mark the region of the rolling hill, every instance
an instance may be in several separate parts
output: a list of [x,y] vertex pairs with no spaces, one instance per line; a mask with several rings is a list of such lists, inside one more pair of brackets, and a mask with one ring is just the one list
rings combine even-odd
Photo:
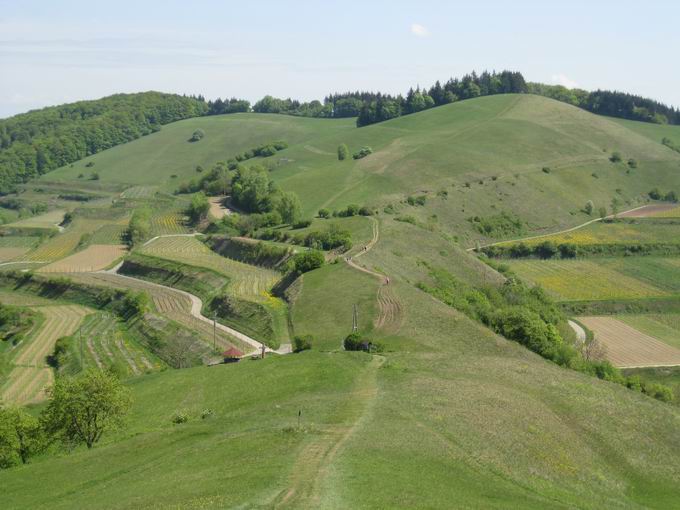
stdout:
[[[680,139],[680,127],[653,125],[598,116],[564,103],[533,95],[497,95],[459,102],[358,129],[350,119],[315,119],[263,114],[238,114],[189,119],[166,126],[162,131],[93,156],[44,176],[47,181],[78,181],[77,176],[95,168],[104,183],[155,185],[166,191],[175,190],[180,182],[196,177],[196,165],[207,168],[259,144],[285,139],[290,148],[270,158],[275,166],[271,176],[283,189],[295,191],[301,198],[306,214],[312,216],[320,207],[341,208],[351,203],[381,207],[403,201],[410,195],[426,195],[431,199],[425,209],[412,211],[420,220],[436,214],[441,228],[450,235],[464,236],[469,245],[479,236],[467,221],[469,217],[494,215],[502,211],[512,212],[526,222],[528,231],[545,232],[587,220],[581,209],[588,200],[607,208],[615,196],[628,208],[642,202],[652,183],[661,188],[680,188],[680,155],[661,144],[661,138],[668,136]],[[375,153],[363,160],[337,161],[336,148],[345,142],[352,152],[369,145]],[[195,129],[203,129],[207,135],[198,143],[186,142]],[[608,160],[615,151],[621,154],[624,162],[614,165]],[[629,158],[637,161],[637,169],[627,168]]]
[[[189,119],[165,126],[163,130],[57,170],[37,181],[88,188],[78,175],[96,169],[104,186],[148,186],[167,192],[216,162],[268,141],[285,140],[290,148],[271,157],[272,177],[282,189],[298,194],[308,217],[322,207],[339,209],[351,203],[372,206],[379,214],[355,221],[375,221],[374,237],[353,248],[354,266],[342,260],[301,276],[288,292],[292,333],[313,335],[316,341],[313,351],[218,366],[165,371],[129,380],[135,399],[129,426],[90,451],[80,447],[68,455],[46,455],[25,466],[0,472],[5,508],[504,508],[673,508],[680,495],[680,408],[653,399],[618,384],[564,368],[499,335],[421,289],[437,283],[436,270],[443,270],[463,284],[479,288],[502,285],[506,278],[465,250],[476,242],[554,230],[585,222],[590,217],[580,210],[588,200],[607,208],[616,196],[626,208],[645,202],[650,188],[680,189],[680,155],[661,144],[658,134],[675,135],[680,127],[644,128],[635,123],[609,119],[542,97],[526,95],[498,95],[460,102],[358,129],[352,121],[246,114]],[[361,305],[360,328],[386,347],[379,355],[342,351],[340,341],[351,330],[353,304]],[[517,232],[480,232],[471,217],[494,218],[504,211],[522,222]],[[370,145],[374,154],[359,160],[337,161],[336,148],[345,142],[353,152]],[[201,142],[186,142],[196,128],[206,132]],[[186,411],[188,423],[173,424],[174,414]],[[609,161],[614,152],[621,152],[623,162]]]

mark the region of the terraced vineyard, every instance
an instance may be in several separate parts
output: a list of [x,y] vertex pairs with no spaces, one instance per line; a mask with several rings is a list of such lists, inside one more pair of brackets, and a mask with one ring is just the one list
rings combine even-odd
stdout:
[[229,290],[235,294],[246,299],[265,303],[271,301],[270,289],[280,278],[280,274],[275,271],[246,264],[223,257],[215,253],[197,239],[193,237],[170,237],[157,239],[142,248],[141,253],[186,264],[209,268],[230,278]]
[[127,224],[106,224],[95,231],[90,241],[93,244],[113,244],[111,245],[123,244],[125,233],[127,229]]
[[20,220],[13,223],[7,224],[7,227],[30,228],[40,228],[51,229],[62,222],[66,211],[61,209],[55,209],[44,214]]
[[46,357],[53,351],[55,343],[59,338],[73,334],[78,328],[84,317],[93,311],[82,306],[72,305],[58,306],[46,306],[39,309],[45,320],[37,332],[28,339],[23,342],[11,360],[13,367],[7,379],[0,389],[0,398],[5,402],[20,404],[39,402],[45,398],[45,390],[53,381],[53,373],[46,363]]
[[153,198],[159,188],[156,186],[134,186],[127,189],[121,193],[121,197],[127,199],[140,199]]
[[174,210],[176,211],[163,211],[152,215],[150,222],[152,235],[159,235],[180,234],[189,233],[190,229],[186,227],[185,217],[181,212]]
[[67,257],[42,267],[37,271],[48,273],[62,273],[83,272],[96,271],[107,268],[116,260],[124,256],[127,251],[126,245],[90,245],[85,249]]
[[211,325],[198,319],[191,314],[192,304],[191,300],[183,293],[135,279],[108,273],[76,273],[67,276],[72,279],[84,283],[101,286],[107,286],[122,289],[130,289],[147,292],[152,299],[155,308],[161,314],[198,334],[202,341],[212,346],[214,340],[220,349],[227,349],[231,347],[235,347],[245,352],[252,350],[250,346],[245,345],[237,339],[218,329],[214,333]]
[[584,260],[514,260],[507,262],[511,268],[519,277],[540,285],[560,300],[594,300],[617,299],[631,299],[664,296],[670,294],[663,289],[622,273],[600,261]]
[[101,369],[111,366],[123,367],[127,374],[133,376],[160,369],[163,364],[143,349],[124,336],[116,318],[110,314],[101,312],[87,316],[81,328],[80,335],[78,339],[82,344],[81,349],[84,367],[95,367]]
[[43,262],[47,262],[57,260],[66,256],[74,250],[78,245],[81,239],[82,233],[75,231],[70,231],[55,235],[26,255],[24,259],[28,261]]

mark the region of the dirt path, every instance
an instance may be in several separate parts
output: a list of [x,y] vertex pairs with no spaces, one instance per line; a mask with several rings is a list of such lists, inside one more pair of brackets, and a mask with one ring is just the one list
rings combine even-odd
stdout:
[[320,501],[322,484],[328,475],[329,469],[347,442],[360,427],[369,415],[375,402],[378,391],[377,380],[378,370],[385,360],[382,356],[375,356],[357,379],[351,392],[346,395],[343,403],[336,410],[342,417],[338,424],[328,426],[310,435],[312,437],[299,453],[291,472],[287,488],[281,492],[273,504],[274,508],[318,508]]
[[[137,282],[142,282],[147,285],[171,291],[187,297],[191,303],[191,315],[197,319],[208,324],[213,325],[213,320],[202,315],[201,311],[203,306],[202,300],[198,297],[185,291],[124,275],[118,274],[118,270],[122,263],[113,268],[101,273],[114,274],[119,278]],[[216,322],[215,327],[220,330],[228,334],[253,348],[250,354],[259,353],[264,345],[266,352],[275,352],[281,354],[287,353],[291,344],[283,344],[278,350],[274,350],[266,346],[262,343],[240,332]]]
[[379,279],[381,284],[377,292],[377,298],[379,313],[374,322],[375,327],[387,331],[394,332],[398,330],[401,325],[403,317],[402,308],[401,304],[395,295],[389,283],[389,278],[385,275],[369,269],[357,263],[356,260],[367,253],[378,243],[380,236],[378,220],[373,217],[369,217],[372,222],[373,233],[372,238],[357,254],[350,256],[345,259],[348,265],[355,269],[366,273]]
[[585,331],[582,326],[575,322],[576,321],[568,320],[568,323],[575,333],[578,341],[582,343],[586,343],[587,336]]
[[[480,249],[503,244],[517,243],[540,238],[559,235],[572,232],[604,219],[613,219],[616,215],[609,215],[604,218],[597,218],[574,227],[555,232],[545,234],[535,235],[517,239],[500,241],[479,246]],[[620,217],[643,208],[647,207],[647,205],[643,205],[617,214],[616,216]],[[478,248],[475,247],[469,248],[465,251],[471,252],[476,250]]]

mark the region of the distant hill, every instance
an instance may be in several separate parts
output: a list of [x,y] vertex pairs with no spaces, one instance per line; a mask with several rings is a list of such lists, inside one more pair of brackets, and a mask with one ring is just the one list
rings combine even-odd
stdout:
[[7,192],[13,185],[88,156],[159,130],[161,125],[178,120],[200,115],[208,108],[202,100],[157,92],[146,92],[133,94],[119,94],[96,100],[80,102],[36,110],[0,121],[0,192]]
[[[489,96],[459,102],[357,129],[352,119],[318,119],[269,114],[239,114],[193,118],[169,125],[160,132],[103,152],[50,173],[45,180],[72,181],[90,169],[86,165],[93,163],[103,183],[154,185],[165,191],[174,191],[180,183],[198,177],[196,166],[208,169],[218,161],[226,161],[253,146],[284,139],[290,147],[269,158],[249,160],[250,164],[267,162],[272,168],[271,176],[284,189],[298,193],[308,216],[322,207],[341,208],[351,203],[383,207],[406,200],[410,195],[426,195],[429,207],[412,207],[411,215],[427,223],[426,213],[436,214],[441,230],[475,239],[481,236],[468,219],[495,215],[502,211],[513,212],[533,230],[543,231],[586,220],[582,207],[590,199],[598,206],[609,207],[613,197],[622,202],[622,208],[643,198],[651,188],[680,189],[680,155],[661,144],[663,136],[680,143],[680,127],[637,123],[598,116],[567,104],[539,96],[522,94]],[[343,142],[354,152],[367,145],[375,152],[365,159],[338,161],[335,150]],[[204,130],[205,136],[198,144],[186,141],[196,129]],[[614,165],[609,159],[615,151],[621,153],[623,161]],[[627,166],[628,159],[636,160],[637,169]]]

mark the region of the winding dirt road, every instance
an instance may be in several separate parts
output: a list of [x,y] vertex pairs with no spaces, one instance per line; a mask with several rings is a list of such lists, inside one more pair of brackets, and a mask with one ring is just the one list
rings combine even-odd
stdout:
[[[202,315],[201,311],[203,306],[203,302],[199,297],[185,291],[171,287],[139,279],[125,275],[119,274],[118,271],[122,265],[122,261],[120,264],[106,271],[100,271],[103,273],[116,275],[118,278],[132,280],[181,294],[186,297],[191,301],[191,315],[197,319],[207,323],[213,326],[213,320]],[[253,347],[253,351],[250,354],[260,353],[263,346],[266,352],[274,352],[280,354],[285,354],[292,351],[290,349],[290,344],[283,344],[278,350],[273,350],[262,343],[234,329],[219,323],[215,323],[216,328]]]
[[377,292],[377,299],[379,310],[378,316],[374,322],[375,327],[390,332],[396,332],[400,327],[403,319],[402,306],[400,302],[394,293],[390,284],[389,277],[358,264],[355,260],[366,254],[378,243],[380,236],[378,220],[371,216],[373,234],[371,239],[357,254],[344,258],[348,265],[355,269],[366,273],[379,279],[381,284]]

